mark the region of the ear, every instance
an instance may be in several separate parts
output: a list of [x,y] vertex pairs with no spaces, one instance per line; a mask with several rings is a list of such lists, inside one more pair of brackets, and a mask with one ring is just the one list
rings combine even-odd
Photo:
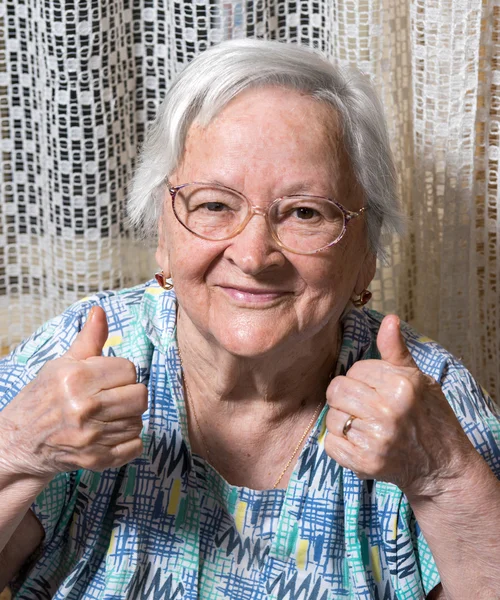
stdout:
[[376,269],[376,257],[371,251],[367,251],[364,262],[363,263],[358,274],[358,277],[354,289],[354,293],[358,295],[364,290],[368,288],[375,275]]

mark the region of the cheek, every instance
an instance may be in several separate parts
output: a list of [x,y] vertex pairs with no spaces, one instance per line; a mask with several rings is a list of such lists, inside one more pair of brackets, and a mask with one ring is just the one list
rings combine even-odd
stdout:
[[347,245],[339,244],[332,253],[320,260],[313,261],[308,264],[297,264],[297,269],[308,291],[306,297],[322,303],[323,308],[327,304],[328,306],[345,307],[353,293],[361,266],[360,257],[348,249]]
[[172,274],[176,281],[188,283],[193,282],[204,283],[212,270],[215,269],[222,257],[223,251],[218,244],[196,238],[186,231],[187,236],[183,234],[174,236],[170,241],[169,248],[170,263]]
[[312,288],[334,291],[356,277],[355,271],[357,270],[356,261],[352,260],[352,253],[348,252],[346,245],[342,245],[342,241],[324,256],[318,255],[314,255],[303,260],[296,261],[296,266],[297,270],[306,284]]
[[210,247],[208,243],[194,236],[178,223],[174,214],[170,203],[166,202],[162,223],[159,228],[159,241],[156,255],[157,261],[164,270],[167,266],[178,288],[184,280],[199,278],[213,259],[213,253],[215,249]]

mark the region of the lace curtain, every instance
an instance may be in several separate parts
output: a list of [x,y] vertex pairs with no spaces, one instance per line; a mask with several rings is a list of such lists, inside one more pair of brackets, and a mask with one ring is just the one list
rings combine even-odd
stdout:
[[500,0],[77,0],[0,0],[0,354],[76,300],[101,289],[126,287],[150,278],[155,269],[152,251],[135,240],[124,219],[127,188],[141,141],[174,74],[194,56],[215,42],[232,37],[254,36],[292,41],[315,46],[334,61],[356,65],[371,77],[384,101],[399,175],[400,198],[409,217],[407,238],[390,240],[391,254],[388,263],[380,266],[373,286],[373,306],[385,312],[394,311],[425,334],[439,341],[465,362],[483,385],[499,397],[499,311],[497,299],[500,218],[497,213],[500,133]]

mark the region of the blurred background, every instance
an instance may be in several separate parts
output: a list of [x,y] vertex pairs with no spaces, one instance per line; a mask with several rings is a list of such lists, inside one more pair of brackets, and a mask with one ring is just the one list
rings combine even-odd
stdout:
[[391,252],[372,285],[373,307],[384,312],[394,311],[426,335],[437,340],[463,360],[484,387],[499,399],[500,310],[498,300],[500,250],[499,246],[500,44],[500,0],[0,0],[0,354],[6,353],[41,324],[73,302],[98,290],[126,287],[151,278],[155,270],[154,251],[138,241],[126,223],[125,206],[128,186],[142,139],[173,77],[193,56],[221,40],[239,37],[260,37],[311,45],[337,63],[356,65],[371,78],[383,100],[398,171],[400,199],[409,218],[406,238],[387,240]]

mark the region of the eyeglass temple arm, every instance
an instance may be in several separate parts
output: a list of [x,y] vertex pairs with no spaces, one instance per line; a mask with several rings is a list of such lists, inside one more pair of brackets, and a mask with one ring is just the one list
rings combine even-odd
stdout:
[[365,212],[368,208],[369,207],[363,207],[356,211],[346,211],[346,221],[349,221],[354,218],[358,217]]

